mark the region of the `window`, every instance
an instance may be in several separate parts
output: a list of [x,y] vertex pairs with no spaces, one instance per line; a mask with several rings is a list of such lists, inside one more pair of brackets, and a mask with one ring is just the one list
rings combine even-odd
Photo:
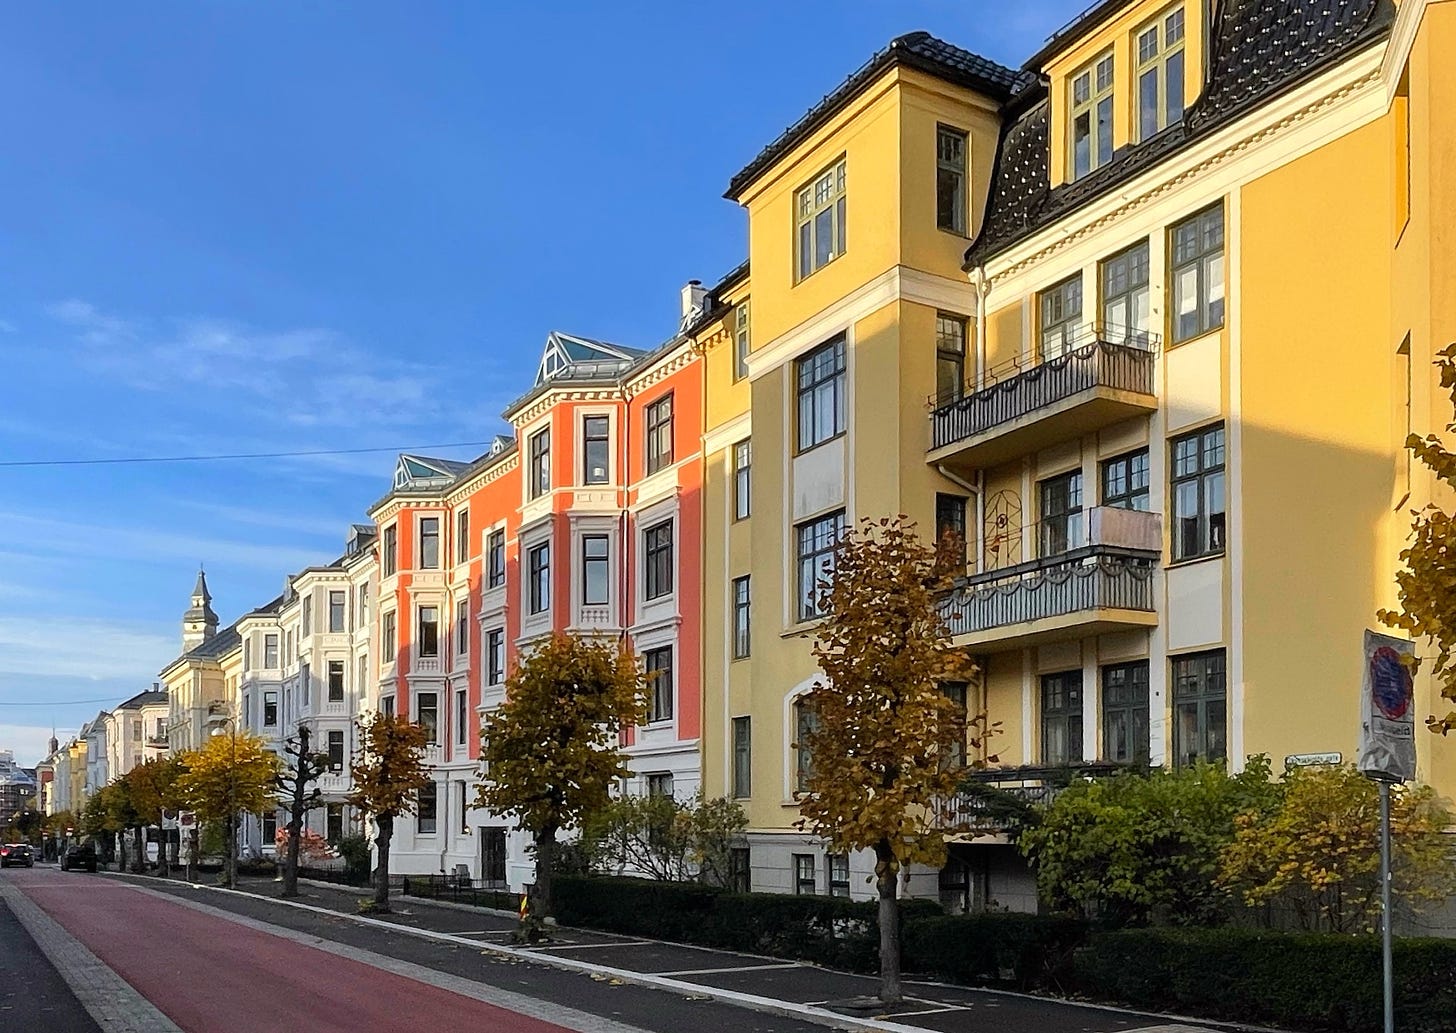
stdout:
[[265,634],[264,643],[264,668],[270,670],[277,669],[279,665],[278,651],[279,647],[279,636],[275,633]]
[[438,802],[438,783],[433,783],[420,790],[417,799],[417,811],[416,815],[417,829],[418,834],[434,834],[437,830]]
[[961,400],[965,389],[965,369],[967,322],[963,317],[941,314],[936,315],[936,376],[937,380],[936,405],[946,405]]
[[468,509],[457,512],[456,543],[456,564],[462,564],[468,562],[470,555],[470,521]]
[[1226,759],[1225,655],[1222,649],[1172,658],[1175,762],[1178,766],[1187,766],[1200,759],[1212,762]]
[[1080,670],[1042,676],[1042,745],[1043,763],[1049,765],[1062,765],[1081,762],[1083,758],[1082,741],[1082,675]]
[[647,774],[647,789],[649,797],[671,797],[673,793],[673,777],[671,773],[665,772]]
[[550,608],[550,572],[549,543],[543,543],[530,549],[528,553],[529,585],[529,611],[533,614],[545,612]]
[[1107,666],[1102,669],[1102,701],[1103,755],[1105,760],[1120,763],[1148,764],[1150,753],[1149,661],[1138,662]]
[[504,629],[491,629],[487,634],[486,646],[487,650],[487,684],[494,685],[500,684],[504,681],[505,661],[505,648]]
[[840,336],[798,359],[795,364],[798,414],[797,441],[798,451],[804,452],[844,433],[846,426],[845,399],[845,338]]
[[729,891],[736,893],[746,893],[751,892],[751,849],[747,847],[731,847],[729,853]]
[[1223,258],[1224,236],[1223,209],[1221,203],[1171,227],[1173,340],[1175,344],[1221,327],[1224,319],[1224,271]]
[[1100,268],[1102,339],[1116,343],[1147,344],[1150,320],[1148,243],[1144,241],[1103,261]]
[[966,235],[966,132],[940,125],[937,132],[937,227],[962,235]]
[[417,696],[417,714],[416,723],[424,729],[427,735],[427,742],[431,745],[439,744],[438,729],[438,701],[437,694],[433,692],[419,692]]
[[647,650],[644,654],[644,663],[645,673],[651,695],[649,721],[653,723],[671,720],[673,716],[673,687],[672,646]]
[[358,628],[364,628],[368,626],[369,608],[369,583],[364,583],[358,586],[356,620]]
[[252,642],[251,638],[245,638],[243,643],[242,662],[242,669],[245,674],[250,670],[252,657]]
[[809,780],[813,773],[813,755],[808,741],[818,725],[817,716],[808,701],[802,698],[794,703],[795,739],[794,746],[796,754],[796,791],[807,792]]
[[665,596],[673,592],[673,523],[669,520],[649,528],[644,533],[644,561],[645,599],[652,600]]
[[793,854],[792,859],[795,878],[794,886],[796,895],[814,895],[817,891],[815,873],[815,857],[810,854]]
[[826,854],[826,872],[829,895],[848,898],[850,894],[849,865],[849,854]]
[[342,730],[328,732],[327,746],[329,769],[335,772],[341,772],[344,767],[344,734]]
[[751,512],[751,440],[746,439],[735,444],[734,449],[734,520],[740,520],[747,518]]
[[741,799],[752,796],[751,744],[751,717],[734,717],[732,722],[733,778],[733,797]]
[[750,577],[746,575],[732,580],[733,598],[733,650],[732,654],[734,659],[741,659],[750,656],[751,648],[751,614]]
[[455,621],[455,653],[457,658],[466,658],[469,652],[470,634],[469,600],[462,599],[457,602]]
[[[964,729],[968,711],[968,685],[964,682],[946,682],[941,685],[942,692],[957,708]],[[966,766],[968,760],[967,751],[967,735],[963,735],[959,743],[953,746],[947,760],[948,766],[959,769]]]
[[798,191],[795,208],[796,212],[798,259],[798,279],[802,280],[844,253],[846,246],[846,162],[841,159],[837,164],[823,173],[811,183]]
[[1071,130],[1072,140],[1072,179],[1077,179],[1111,161],[1113,148],[1112,127],[1114,62],[1112,55],[1108,53],[1073,77]]
[[300,706],[306,708],[312,704],[311,670],[309,663],[301,663],[300,668],[299,683],[300,693]]
[[328,624],[328,631],[333,632],[341,632],[345,630],[345,592],[341,590],[329,591],[328,598],[329,609]]
[[582,604],[589,606],[606,606],[609,600],[609,537],[605,535],[584,535],[581,540],[583,574],[582,579]]
[[1038,307],[1040,318],[1040,338],[1041,360],[1046,361],[1060,357],[1076,346],[1082,310],[1082,283],[1079,275],[1040,292],[1038,296]]
[[[138,718],[133,720],[132,725],[132,738],[138,740],[142,738],[143,734],[143,723],[142,719]],[[244,710],[246,713],[246,706]]]
[[418,648],[420,657],[437,657],[439,653],[439,612],[437,606],[420,606],[418,610]]
[[344,698],[344,662],[340,660],[330,660],[327,666],[327,689],[329,702],[342,702]]
[[335,843],[343,837],[344,831],[344,819],[343,804],[333,803],[326,805],[326,838],[328,842]]
[[749,303],[746,299],[736,307],[734,326],[734,369],[733,378],[736,382],[748,376],[748,357],[750,349],[750,312]]
[[367,656],[360,656],[358,659],[357,682],[357,690],[361,698],[365,698],[368,679],[368,660]]
[[306,637],[312,633],[312,627],[311,616],[312,612],[310,595],[305,595],[302,600],[301,605],[301,621],[302,629],[301,634]]
[[948,558],[956,564],[956,569],[962,571],[966,568],[968,559],[966,519],[967,499],[957,495],[938,493],[936,497],[935,528],[937,548]]
[[1219,425],[1174,439],[1172,445],[1173,557],[1175,561],[1223,553],[1225,540],[1225,439],[1223,426]]
[[398,652],[397,623],[395,611],[389,611],[381,616],[381,635],[382,645],[387,651],[382,661],[387,664],[393,664],[396,660]]
[[497,529],[489,534],[487,541],[487,563],[488,583],[487,587],[494,588],[502,586],[505,580],[505,531]]
[[583,482],[589,485],[605,484],[609,483],[610,459],[610,448],[609,419],[606,415],[590,415],[583,418],[583,435],[584,451]]
[[420,519],[420,569],[437,569],[440,565],[440,522],[438,517],[425,517]]
[[1149,482],[1149,457],[1147,449],[1143,449],[1102,462],[1102,505],[1110,507],[1146,511],[1150,509]]
[[275,727],[278,723],[278,691],[270,690],[263,693],[263,723],[265,727]]
[[381,712],[387,717],[394,718],[396,714],[396,706],[395,697],[391,695],[382,697],[381,696],[380,705]]
[[466,781],[458,779],[455,783],[457,790],[457,797],[460,823],[459,830],[463,833],[470,832],[468,809],[469,811],[468,789]]
[[844,532],[844,511],[839,511],[796,526],[798,603],[797,614],[799,621],[811,620],[820,615],[820,594],[824,587],[822,583],[832,577],[837,545]]
[[1041,557],[1049,557],[1059,555],[1085,544],[1083,529],[1082,475],[1080,471],[1072,472],[1040,482],[1041,520]]
[[533,499],[541,496],[550,490],[551,480],[550,457],[550,430],[547,428],[532,434],[529,440],[529,470],[528,479],[529,497]]
[[1181,120],[1184,112],[1184,45],[1185,13],[1181,6],[1164,15],[1136,34],[1138,109],[1138,140],[1147,140],[1163,129]]
[[394,524],[383,529],[382,560],[382,570],[383,576],[388,577],[394,575],[397,570],[397,528]]
[[268,811],[261,814],[263,844],[276,844],[278,826],[278,817],[276,811]]
[[671,465],[673,461],[673,395],[669,394],[646,406],[646,472],[650,475]]
[[455,713],[456,736],[455,741],[462,755],[467,742],[468,718],[468,695],[466,690],[462,689],[455,693],[456,708]]

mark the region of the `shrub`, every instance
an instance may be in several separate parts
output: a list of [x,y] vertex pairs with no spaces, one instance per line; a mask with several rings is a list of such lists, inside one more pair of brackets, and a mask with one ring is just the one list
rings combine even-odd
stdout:
[[1085,921],[1068,917],[994,912],[974,915],[917,917],[904,923],[905,969],[959,983],[1011,985],[1019,989],[1064,989],[1070,977],[1073,952],[1085,941],[1089,927]]
[[[1074,957],[1074,987],[1088,996],[1148,1009],[1314,1030],[1378,1033],[1383,1023],[1379,938],[1318,934],[1288,934],[1225,928],[1221,929],[1131,929],[1096,933]],[[1434,939],[1406,939],[1395,941],[1396,1025],[1407,1033],[1434,1033],[1450,1029],[1456,1010],[1456,942]]]
[[367,839],[361,835],[346,835],[337,839],[334,844],[334,849],[338,856],[344,863],[344,869],[350,881],[362,884],[368,881],[370,873],[371,849]]

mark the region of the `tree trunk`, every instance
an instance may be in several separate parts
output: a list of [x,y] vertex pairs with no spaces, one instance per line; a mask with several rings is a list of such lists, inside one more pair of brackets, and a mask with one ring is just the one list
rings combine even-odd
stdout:
[[387,910],[389,903],[389,853],[393,830],[394,814],[381,814],[376,817],[378,833],[377,841],[378,859],[374,903],[377,908]]
[[127,870],[126,859],[126,847],[125,830],[123,829],[115,838],[118,842],[118,871],[124,872]]
[[135,870],[139,873],[145,873],[147,869],[146,834],[146,825],[138,824],[135,829],[136,841],[136,849]]
[[540,830],[535,839],[536,870],[535,881],[528,898],[530,917],[544,919],[552,915],[552,882],[557,828],[553,825]]
[[880,942],[880,964],[881,986],[879,997],[884,1004],[896,1004],[902,1001],[899,907],[896,892],[898,867],[888,841],[883,839],[875,846],[876,862],[876,878],[878,893],[878,918]]
[[171,847],[169,831],[165,827],[165,811],[162,811],[158,826],[159,837],[158,846],[158,862],[160,874],[164,877],[170,877],[171,871],[171,860],[170,851]]
[[298,732],[299,739],[288,828],[289,838],[284,868],[282,897],[297,897],[298,869],[302,827],[305,810],[305,779],[311,733],[307,725],[300,725]]

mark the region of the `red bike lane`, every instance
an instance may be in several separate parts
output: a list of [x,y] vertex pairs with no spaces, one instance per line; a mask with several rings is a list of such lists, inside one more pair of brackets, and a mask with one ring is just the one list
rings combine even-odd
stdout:
[[237,1033],[241,1031],[299,1029],[315,1033],[368,1033],[440,1028],[482,1029],[498,1033],[566,1033],[564,1028],[210,915],[106,879],[37,869],[13,880],[20,890],[187,1033]]

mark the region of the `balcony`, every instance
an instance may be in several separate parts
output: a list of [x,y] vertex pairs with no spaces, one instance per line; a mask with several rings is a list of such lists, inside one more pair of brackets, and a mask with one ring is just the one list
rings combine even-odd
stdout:
[[145,744],[146,748],[163,749],[167,748],[169,740],[166,734],[153,735],[146,737]]
[[1019,830],[1034,811],[1050,805],[1073,781],[1109,776],[1125,769],[1123,765],[1101,762],[1090,762],[1083,764],[1047,767],[1040,766],[998,767],[969,771],[965,774],[961,790],[942,812],[947,826],[975,835],[999,834]]
[[1021,648],[1042,642],[1157,625],[1152,576],[1161,554],[1161,520],[1158,514],[1108,507],[1096,507],[1054,522],[1048,521],[1032,528],[1044,557],[972,575],[961,582],[941,604],[941,612],[958,645],[989,652]]
[[1018,360],[987,372],[983,385],[959,398],[932,398],[930,463],[944,464],[968,474],[1155,410],[1156,337],[1142,332],[1135,335],[1088,326],[1078,333],[1061,356],[1029,364]]

